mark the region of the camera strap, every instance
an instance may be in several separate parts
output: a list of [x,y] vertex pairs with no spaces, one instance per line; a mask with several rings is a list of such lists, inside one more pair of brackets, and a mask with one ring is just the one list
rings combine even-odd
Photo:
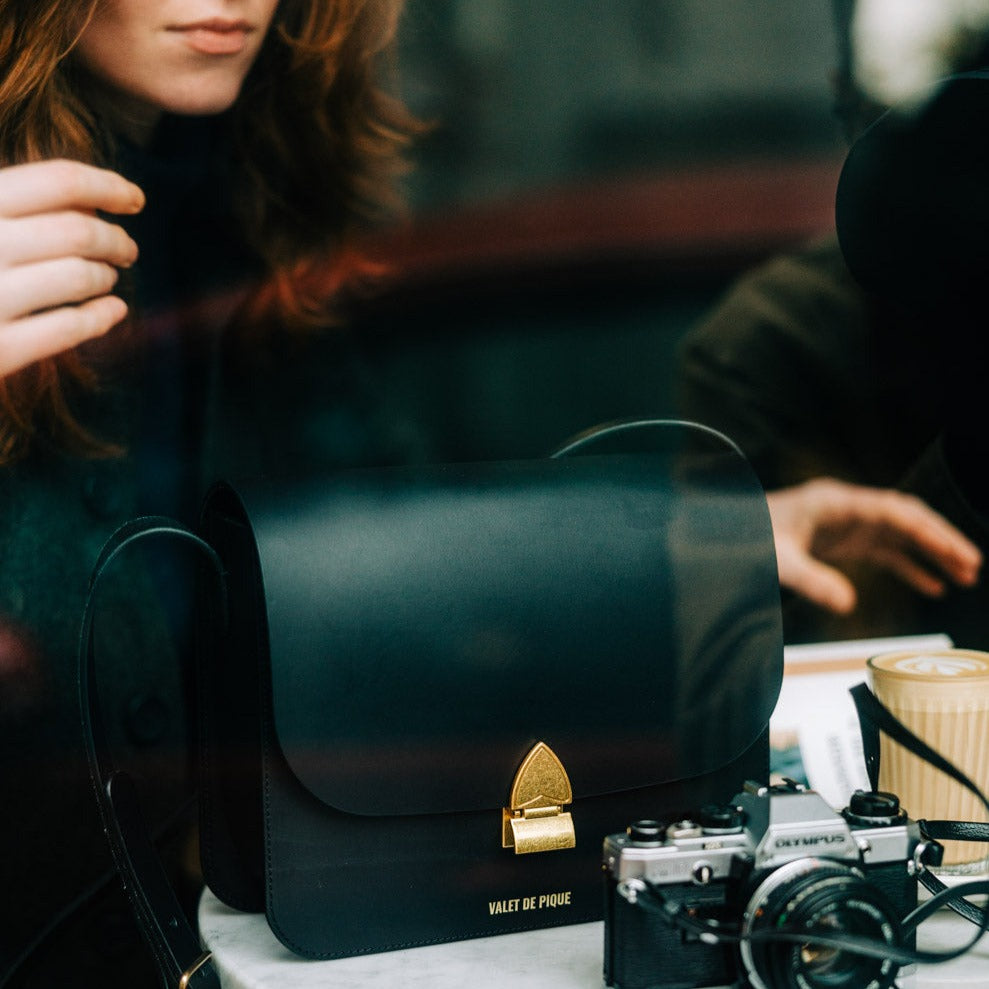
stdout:
[[[666,897],[659,886],[638,879],[620,882],[616,892],[629,903],[657,917],[669,926],[709,945],[739,945],[745,942],[774,942],[802,947],[812,944],[820,947],[883,960],[891,960],[900,965],[945,963],[964,955],[981,939],[986,930],[980,922],[979,929],[968,941],[957,947],[941,951],[923,951],[829,928],[810,929],[803,927],[799,929],[775,928],[743,933],[738,925],[698,916],[682,902]],[[989,882],[968,883],[957,890],[947,888],[904,918],[903,932],[911,932],[940,907],[961,895],[983,895],[989,892]]]
[[[809,926],[781,913],[776,924],[760,929],[745,928],[742,924],[699,914],[681,896],[667,897],[662,884],[639,878],[624,879],[616,884],[615,893],[630,904],[652,914],[667,925],[700,942],[712,945],[790,945],[796,952],[812,946],[894,963],[898,966],[918,963],[931,964],[948,962],[967,953],[989,929],[989,912],[978,908],[964,897],[989,894],[989,881],[982,880],[949,887],[930,871],[921,843],[911,864],[916,867],[917,878],[933,895],[903,918],[896,941],[865,936],[853,930],[839,930],[830,925]],[[989,810],[989,802],[978,786],[961,771],[906,728],[862,684],[850,690],[859,716],[871,789],[878,790],[879,736],[881,731],[973,792]],[[977,927],[967,942],[947,950],[919,950],[907,940],[922,922],[946,905]],[[989,841],[989,825],[972,822],[946,821],[917,821],[924,839],[930,842],[945,839]]]
[[[881,732],[909,751],[944,773],[975,794],[989,812],[989,800],[976,783],[902,724],[875,696],[862,682],[850,689],[858,716],[868,777],[873,790],[878,790],[880,739]],[[930,820],[918,820],[923,835],[933,840],[945,840],[989,841],[989,824],[973,822]],[[952,910],[979,926],[986,926],[985,912],[959,896],[945,901]],[[918,876],[919,881],[932,893],[938,894],[948,887],[928,869],[923,869]]]

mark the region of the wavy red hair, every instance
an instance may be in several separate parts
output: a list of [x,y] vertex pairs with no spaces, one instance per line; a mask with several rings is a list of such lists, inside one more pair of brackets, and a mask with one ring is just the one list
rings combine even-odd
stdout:
[[[368,273],[352,247],[358,230],[398,210],[396,179],[404,168],[403,153],[418,126],[380,77],[392,49],[403,0],[281,0],[268,38],[234,108],[235,159],[239,172],[235,200],[245,235],[263,261],[269,275],[253,306],[292,328],[322,324],[332,318],[332,294],[355,276]],[[105,165],[96,119],[81,94],[72,55],[76,39],[101,0],[0,0],[0,166],[61,157]],[[94,387],[96,377],[74,351],[38,363],[0,381],[0,464],[21,458],[41,430],[66,448],[92,456],[113,453],[74,419],[65,396],[70,386]]]

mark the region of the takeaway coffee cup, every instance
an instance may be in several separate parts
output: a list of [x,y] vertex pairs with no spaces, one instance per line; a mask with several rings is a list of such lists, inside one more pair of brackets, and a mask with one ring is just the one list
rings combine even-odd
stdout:
[[[876,656],[867,661],[874,695],[910,730],[974,781],[984,792],[989,790],[989,653],[962,649],[946,649],[923,652],[892,652]],[[914,819],[935,819],[985,822],[989,817],[975,794],[882,734],[880,741],[880,789],[897,794],[905,811]],[[989,845],[981,842],[946,841],[943,873],[963,875],[985,873]]]

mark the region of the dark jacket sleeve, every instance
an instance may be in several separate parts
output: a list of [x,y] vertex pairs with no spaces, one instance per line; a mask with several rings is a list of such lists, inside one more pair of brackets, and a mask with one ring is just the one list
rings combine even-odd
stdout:
[[[903,489],[919,495],[989,551],[989,528],[958,482],[946,456],[944,437],[954,376],[943,364],[937,323],[887,308],[860,290],[847,271],[836,241],[830,237],[791,255],[772,260],[741,279],[708,318],[684,339],[678,383],[681,415],[715,427],[733,438],[747,455],[768,490],[828,475],[855,483]],[[918,596],[893,578],[869,568],[853,568],[861,604],[851,619],[836,618],[793,596],[784,596],[787,641],[864,637],[913,632],[948,632],[959,644],[986,649],[984,590],[954,590],[933,602]]]
[[909,389],[912,370],[875,335],[869,300],[859,291],[845,268],[836,240],[827,238],[791,255],[773,259],[736,282],[708,319],[687,334],[680,352],[678,395],[680,415],[715,427],[733,438],[745,452],[765,486],[770,489],[825,475],[871,484],[894,484],[934,434],[928,419],[929,407],[913,400],[905,410],[895,397]]

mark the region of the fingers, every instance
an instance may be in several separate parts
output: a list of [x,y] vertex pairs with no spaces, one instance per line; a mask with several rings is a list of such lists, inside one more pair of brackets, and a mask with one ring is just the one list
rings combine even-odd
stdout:
[[104,295],[84,302],[79,305],[62,307],[23,319],[0,332],[0,376],[12,373],[37,361],[72,348],[89,339],[100,336],[123,320],[127,313],[127,305],[115,296]]
[[874,565],[889,572],[922,595],[929,597],[940,597],[946,592],[947,584],[945,579],[906,553],[896,548],[878,547],[869,558]]
[[847,577],[828,563],[861,559],[889,572],[922,595],[939,596],[946,591],[946,579],[967,587],[977,582],[983,558],[979,549],[959,530],[921,500],[898,491],[859,486],[824,478],[767,494],[777,552],[780,583],[826,609],[843,615],[856,606],[856,590]]
[[884,565],[905,577],[914,586],[928,585],[933,588],[930,575],[925,579],[921,577],[919,568],[907,566],[909,556],[925,558],[953,581],[966,587],[976,582],[982,563],[981,550],[959,530],[919,498],[891,489],[876,489],[828,481],[827,493],[833,520],[842,517],[867,527],[874,533],[875,552],[869,554],[879,562],[886,556]]
[[144,195],[138,187],[115,172],[61,159],[0,169],[0,377],[45,357],[51,356],[105,332],[124,318],[127,306],[111,294],[118,277],[118,269],[133,265],[139,248],[129,235],[105,215],[138,213],[144,206]]
[[[890,524],[897,526],[898,530],[910,538],[915,549],[935,563],[953,580],[960,585],[969,586],[977,582],[983,561],[981,550],[942,516],[918,499],[900,494],[891,510]],[[897,517],[898,511],[903,513],[902,520]]]
[[112,265],[76,257],[69,257],[25,266],[16,270],[16,274],[7,273],[0,277],[0,321],[9,321],[56,306],[83,301],[109,293],[117,282],[118,272]]
[[135,214],[143,208],[145,200],[141,189],[115,172],[68,160],[53,160],[9,167],[3,170],[3,180],[0,184],[0,217],[15,218],[70,209],[96,211],[117,214]]
[[94,215],[80,212],[63,211],[13,219],[0,219],[0,269],[68,255],[103,261],[119,267],[130,267],[138,258],[138,246],[120,226],[108,222]]
[[857,594],[851,581],[838,570],[813,557],[800,546],[785,539],[777,538],[776,543],[777,561],[780,584],[817,605],[836,614],[847,614],[854,610],[857,602]]

